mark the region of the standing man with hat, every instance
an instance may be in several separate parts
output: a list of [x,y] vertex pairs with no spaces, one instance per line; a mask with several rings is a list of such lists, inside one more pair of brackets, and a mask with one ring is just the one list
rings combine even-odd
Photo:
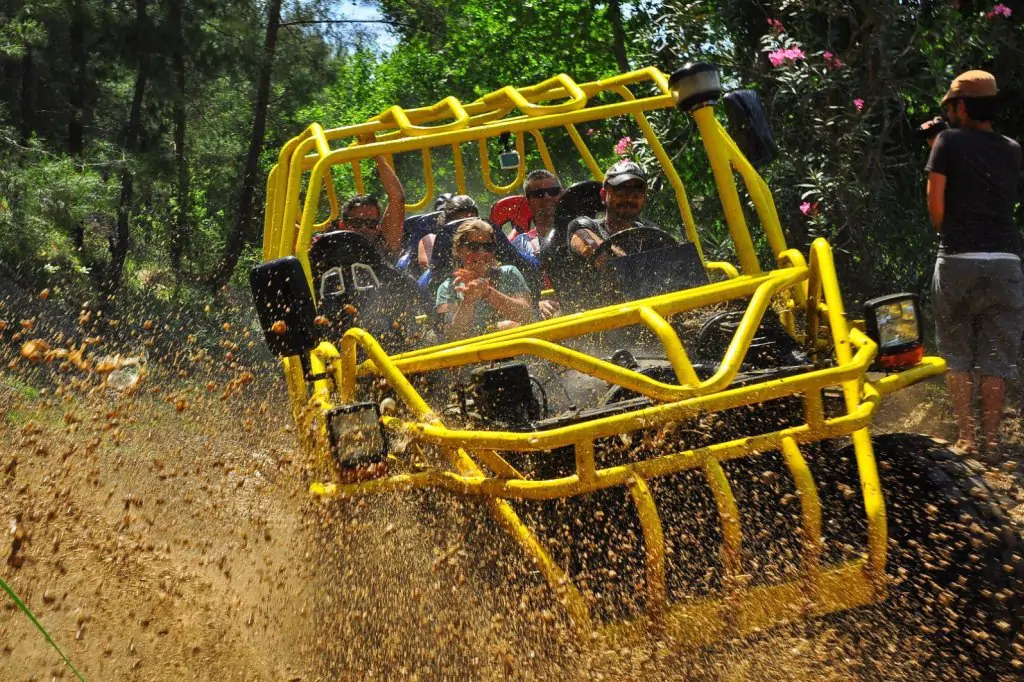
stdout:
[[611,166],[606,172],[600,195],[606,209],[606,217],[600,221],[587,218],[578,218],[569,224],[570,246],[575,252],[585,257],[590,255],[604,240],[617,233],[630,228],[654,226],[642,221],[639,216],[646,202],[648,186],[645,172],[639,164],[628,160],[620,160]]
[[979,451],[975,439],[975,388],[980,397],[981,447],[988,463],[999,463],[999,427],[1002,419],[1006,380],[1017,375],[1016,363],[1024,325],[1024,277],[1021,266],[1022,238],[1011,217],[1021,172],[1022,154],[1020,144],[993,131],[992,123],[997,113],[997,88],[995,78],[985,71],[971,70],[956,77],[942,101],[946,118],[954,128],[938,134],[926,167],[928,172],[927,199],[929,214],[940,241],[933,279],[933,301],[938,349],[948,364],[947,381],[960,434],[954,449],[969,456]]

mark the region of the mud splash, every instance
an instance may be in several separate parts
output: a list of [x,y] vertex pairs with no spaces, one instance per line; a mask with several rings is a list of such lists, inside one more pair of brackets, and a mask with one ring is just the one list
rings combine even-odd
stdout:
[[[282,383],[272,365],[245,364],[234,357],[247,342],[242,330],[225,328],[213,348],[189,347],[172,363],[151,361],[134,391],[110,390],[100,374],[71,365],[56,376],[41,369],[68,358],[20,358],[19,343],[4,339],[0,395],[0,520],[18,533],[18,543],[4,543],[4,578],[22,595],[89,680],[536,680],[944,680],[943,673],[923,667],[927,644],[906,636],[900,624],[912,614],[891,612],[888,605],[792,625],[699,651],[656,636],[630,647],[576,634],[544,583],[478,503],[425,493],[321,503],[307,496],[312,469],[297,450]],[[70,679],[52,651],[22,616],[5,602],[0,612],[0,680]],[[898,411],[891,428],[927,430],[945,408],[940,391]],[[1013,476],[1007,473],[1006,491],[1016,490]]]

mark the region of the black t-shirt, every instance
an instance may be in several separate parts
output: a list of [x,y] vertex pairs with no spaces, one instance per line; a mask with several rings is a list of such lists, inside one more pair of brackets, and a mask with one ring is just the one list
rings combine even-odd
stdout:
[[925,169],[946,176],[945,209],[940,246],[941,253],[992,252],[1020,254],[1022,250],[1021,236],[1013,221],[1012,211],[1017,199],[1017,189],[1021,171],[1022,155],[1021,147],[1015,140],[997,134],[964,127],[939,133]]

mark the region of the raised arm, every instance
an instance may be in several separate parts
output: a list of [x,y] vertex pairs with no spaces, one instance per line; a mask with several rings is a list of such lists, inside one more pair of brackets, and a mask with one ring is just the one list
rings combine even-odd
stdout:
[[396,253],[401,250],[405,216],[405,196],[404,189],[394,170],[387,162],[384,156],[375,156],[375,160],[378,170],[378,174],[388,199],[388,203],[382,219],[381,228],[389,248]]

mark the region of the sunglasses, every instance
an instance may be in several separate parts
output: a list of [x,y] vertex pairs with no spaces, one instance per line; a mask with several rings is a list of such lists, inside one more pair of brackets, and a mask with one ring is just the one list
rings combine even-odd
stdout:
[[344,221],[345,226],[352,229],[363,230],[369,230],[376,229],[379,225],[379,220],[368,218],[349,218]]
[[468,241],[461,244],[461,248],[465,249],[468,252],[473,252],[477,253],[484,252],[489,252],[493,253],[495,250],[495,246],[493,242],[489,242]]
[[642,184],[625,184],[614,187],[614,192],[621,195],[628,195],[635,196],[645,194],[647,190],[646,186]]
[[556,197],[562,192],[562,188],[558,186],[534,189],[527,190],[525,194],[529,198]]

